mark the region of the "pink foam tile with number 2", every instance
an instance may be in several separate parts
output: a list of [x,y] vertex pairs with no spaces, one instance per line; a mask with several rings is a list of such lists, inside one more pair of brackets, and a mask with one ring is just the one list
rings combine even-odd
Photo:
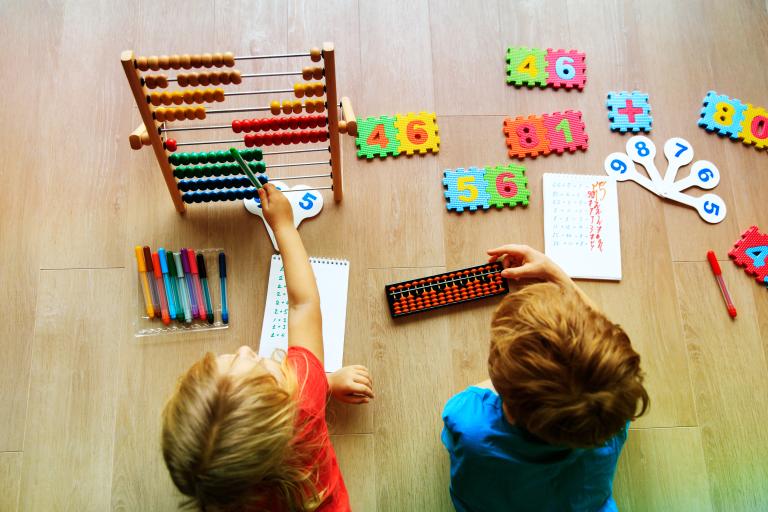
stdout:
[[423,154],[428,152],[437,153],[439,150],[440,139],[436,122],[436,117],[434,113],[420,112],[419,114],[411,113],[405,115],[401,114],[396,114],[395,125],[397,132],[397,138],[400,144],[399,149],[401,154],[412,155],[417,152]]
[[581,112],[568,110],[564,112],[558,112],[543,115],[543,120],[549,139],[549,149],[558,153],[562,153],[566,150],[574,152],[578,149],[586,150],[588,147],[588,137],[585,131],[585,127],[581,117]]
[[760,232],[757,226],[752,226],[741,235],[741,239],[734,244],[734,247],[728,254],[737,266],[744,267],[745,273],[755,276],[758,282],[768,284],[768,235]]

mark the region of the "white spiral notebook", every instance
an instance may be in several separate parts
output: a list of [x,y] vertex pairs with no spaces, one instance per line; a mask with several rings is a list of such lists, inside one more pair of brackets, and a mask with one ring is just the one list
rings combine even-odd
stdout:
[[[342,368],[349,272],[349,261],[343,260],[310,257],[310,262],[314,272],[320,296],[323,327],[324,363],[326,372],[333,372]],[[259,351],[260,357],[270,357],[276,349],[287,350],[288,344],[288,297],[281,255],[272,255],[270,273]]]

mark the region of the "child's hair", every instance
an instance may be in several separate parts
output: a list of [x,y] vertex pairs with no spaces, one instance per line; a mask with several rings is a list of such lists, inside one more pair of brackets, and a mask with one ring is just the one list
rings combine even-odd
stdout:
[[567,290],[553,283],[540,283],[527,286],[505,297],[494,314],[491,326],[491,345],[488,362],[490,378],[514,422],[547,443],[572,447],[592,447],[600,445],[618,433],[628,421],[644,414],[649,406],[649,396],[644,388],[639,354],[635,352],[627,335],[621,327],[611,322],[602,314],[587,306],[574,290]]
[[233,377],[219,372],[214,354],[208,353],[180,377],[176,390],[163,410],[162,449],[166,465],[177,488],[190,498],[183,505],[205,511],[278,510],[314,510],[321,502],[307,458],[311,446],[305,441],[301,446],[295,437],[302,425],[296,425],[298,409],[297,396],[298,385],[295,372],[284,359],[281,367],[285,378],[281,384],[267,369],[259,368],[243,376]]

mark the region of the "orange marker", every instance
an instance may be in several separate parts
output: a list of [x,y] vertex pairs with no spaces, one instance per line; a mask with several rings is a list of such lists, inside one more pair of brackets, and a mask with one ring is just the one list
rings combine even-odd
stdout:
[[163,276],[158,254],[156,251],[151,254],[153,265],[155,279],[157,286],[160,303],[162,322],[168,326],[170,323],[170,318],[163,281]]
[[720,268],[719,263],[714,252],[710,250],[707,253],[707,258],[714,273],[727,307],[728,312],[731,318],[735,318],[737,316],[737,312],[725,285]]
[[146,263],[144,259],[143,249],[142,246],[135,246],[135,254],[138,267],[139,277],[142,287],[146,311],[149,318],[154,318],[155,316],[149,285],[147,278],[147,272]]

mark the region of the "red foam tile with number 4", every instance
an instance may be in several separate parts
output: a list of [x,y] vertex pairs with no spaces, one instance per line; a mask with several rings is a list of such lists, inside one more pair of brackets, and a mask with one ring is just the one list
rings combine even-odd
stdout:
[[504,124],[503,131],[506,137],[506,142],[509,149],[508,153],[510,157],[516,157],[522,159],[528,156],[535,157],[541,154],[547,155],[550,151],[549,141],[543,121],[542,116],[531,116],[526,118],[518,117],[514,119],[508,118],[504,120]]
[[557,112],[543,115],[543,122],[546,129],[549,140],[549,149],[558,153],[562,153],[566,150],[573,152],[579,149],[586,150],[588,147],[588,136],[586,134],[581,112],[568,110],[564,112]]

